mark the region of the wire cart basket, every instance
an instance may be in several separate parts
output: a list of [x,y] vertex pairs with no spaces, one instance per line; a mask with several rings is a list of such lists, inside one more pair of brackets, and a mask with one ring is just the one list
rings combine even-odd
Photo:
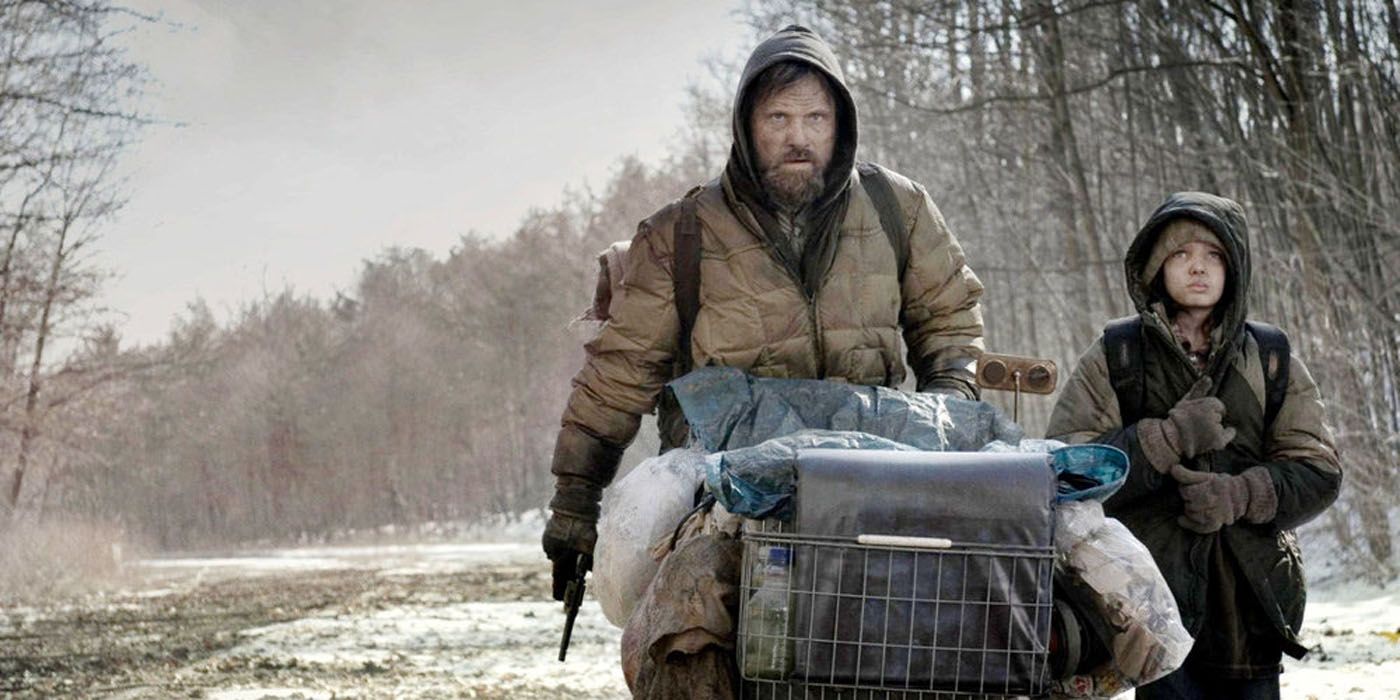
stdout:
[[750,521],[744,531],[737,655],[744,698],[771,700],[794,698],[841,699],[937,699],[1033,697],[1048,695],[1054,549],[1048,537],[1032,544],[993,544],[905,534],[817,534],[773,520]]

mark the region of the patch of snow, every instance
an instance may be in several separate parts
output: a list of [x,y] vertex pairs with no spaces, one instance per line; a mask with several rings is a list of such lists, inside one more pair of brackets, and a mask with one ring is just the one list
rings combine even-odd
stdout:
[[508,542],[500,543],[389,545],[385,546],[327,546],[268,550],[233,556],[207,557],[188,556],[146,559],[136,562],[136,566],[149,571],[218,571],[228,574],[256,576],[261,574],[340,569],[357,569],[378,570],[387,574],[400,573],[446,573],[465,570],[483,563],[534,562],[542,557],[537,544]]
[[1301,661],[1285,658],[1285,672],[1281,679],[1282,697],[1298,700],[1333,698],[1377,698],[1400,699],[1400,589],[1393,585],[1387,588],[1353,580],[1334,583],[1320,590],[1312,591],[1307,607],[1302,637],[1305,644],[1311,645],[1312,651]]
[[319,559],[305,558],[281,558],[274,556],[237,556],[239,557],[205,558],[147,559],[138,561],[137,565],[144,568],[153,569],[237,569],[242,572],[256,573],[314,570],[324,570],[340,568],[338,560],[323,558]]
[[365,615],[311,617],[243,631],[244,641],[221,654],[225,657],[260,657],[351,669],[373,666],[400,673],[445,675],[471,683],[509,689],[527,682],[533,688],[555,686],[588,696],[613,697],[626,691],[620,668],[620,633],[607,622],[596,602],[587,600],[576,621],[567,661],[561,664],[555,655],[564,619],[561,604],[541,601],[400,606]]
[[303,700],[330,700],[335,697],[335,693],[328,691],[320,691],[297,688],[248,688],[240,689],[212,690],[202,696],[210,700],[263,700],[269,698],[283,698]]
[[174,589],[166,588],[160,588],[156,589],[150,589],[137,591],[132,595],[139,599],[150,599],[170,596],[178,593]]

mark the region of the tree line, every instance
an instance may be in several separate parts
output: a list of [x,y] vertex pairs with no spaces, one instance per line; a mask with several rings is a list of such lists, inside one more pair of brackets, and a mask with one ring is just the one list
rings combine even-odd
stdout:
[[[1343,500],[1328,514],[1329,524],[1348,552],[1385,562],[1391,556],[1389,506],[1398,490],[1393,468],[1400,454],[1400,289],[1393,272],[1400,267],[1400,180],[1400,79],[1400,14],[1395,3],[1330,0],[1171,2],[1164,0],[933,0],[922,2],[811,1],[757,3],[749,9],[755,27],[798,18],[832,41],[865,108],[867,154],[927,182],[985,281],[989,347],[1055,358],[1066,369],[1109,319],[1132,312],[1120,268],[1125,248],[1153,208],[1171,191],[1198,189],[1230,196],[1245,205],[1251,224],[1251,314],[1284,327],[1321,386],[1347,471]],[[1044,421],[1050,402],[1031,405],[1031,424]]]
[[191,304],[162,344],[118,351],[108,360],[151,367],[111,383],[112,401],[119,404],[83,454],[49,477],[47,509],[84,512],[124,524],[163,549],[291,538],[381,527],[470,520],[486,514],[517,514],[543,507],[553,484],[547,466],[570,378],[580,365],[583,340],[574,322],[588,304],[596,269],[593,255],[683,185],[675,175],[626,159],[602,193],[577,193],[556,208],[532,212],[504,241],[467,235],[441,258],[419,249],[389,249],[364,264],[353,287],[327,300],[286,290],[249,303],[223,325],[203,302]]
[[[1400,451],[1400,289],[1390,271],[1400,268],[1398,160],[1400,16],[1393,2],[1085,0],[928,1],[762,0],[745,8],[755,40],[794,20],[816,28],[837,50],[861,108],[862,157],[902,171],[927,185],[985,283],[988,348],[1052,358],[1066,372],[1107,320],[1131,312],[1120,269],[1123,251],[1152,208],[1170,191],[1202,188],[1244,204],[1252,224],[1252,315],[1284,327],[1321,386],[1348,472],[1343,498],[1322,523],[1359,562],[1390,559],[1389,508],[1398,488],[1391,469]],[[15,264],[0,259],[0,373],[6,383],[1,470],[15,512],[77,513],[117,521],[164,547],[184,547],[534,509],[547,499],[549,450],[582,342],[569,326],[591,298],[598,249],[630,234],[643,216],[718,172],[727,152],[730,66],[722,88],[694,90],[689,127],[664,163],[621,160],[609,181],[532,212],[504,239],[467,235],[449,252],[390,249],[364,264],[353,286],[330,300],[287,291],[252,301],[225,323],[194,302],[161,343],[127,349],[114,330],[85,318],[98,290],[89,262],[62,252],[60,202],[87,202],[73,223],[100,222],[107,211],[61,187],[21,208],[21,193],[62,170],[45,160],[8,155],[25,143],[61,143],[49,133],[24,140],[0,129],[0,188]],[[131,130],[135,124],[125,108],[77,109],[73,100],[64,113]],[[79,329],[79,341],[60,363],[47,356],[43,338],[55,328]],[[1042,430],[1051,400],[1031,399],[1023,411],[1031,432]],[[50,103],[16,101],[7,87],[0,95],[0,119]],[[0,3],[2,21],[14,22],[27,3]]]

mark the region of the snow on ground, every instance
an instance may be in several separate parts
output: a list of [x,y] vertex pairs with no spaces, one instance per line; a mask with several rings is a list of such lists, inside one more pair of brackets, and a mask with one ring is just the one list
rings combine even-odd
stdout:
[[247,640],[223,654],[228,657],[269,657],[355,670],[389,665],[418,674],[450,675],[472,686],[490,686],[507,692],[528,682],[529,688],[554,687],[581,697],[618,697],[626,694],[619,663],[619,632],[606,621],[596,603],[588,601],[577,618],[566,663],[560,663],[555,656],[563,623],[562,605],[552,602],[461,603],[436,606],[404,606],[355,617],[313,617],[243,632]]
[[[556,659],[565,617],[561,604],[552,600],[464,602],[426,589],[416,590],[409,603],[369,611],[333,606],[317,615],[240,631],[241,641],[200,666],[243,663],[318,669],[319,674],[342,672],[346,676],[390,670],[403,679],[451,679],[463,689],[488,688],[506,698],[528,690],[532,698],[557,689],[557,696],[577,698],[616,698],[628,695],[620,667],[620,632],[606,620],[596,602],[588,599],[577,618],[566,663]],[[460,573],[485,566],[525,565],[543,570],[546,566],[536,543],[505,542],[499,543],[305,547],[252,552],[235,556],[156,558],[137,563],[156,588],[136,595],[160,595],[216,579],[257,578],[278,574],[351,569],[364,570],[381,577],[420,581],[419,576]],[[323,697],[310,689],[269,686],[211,690],[205,697],[226,700],[271,697]],[[441,685],[421,689],[432,697],[440,697]],[[419,689],[408,689],[403,697],[417,697]]]
[[137,562],[137,566],[157,574],[164,570],[198,571],[207,574],[226,573],[243,576],[302,571],[346,569],[375,569],[387,574],[410,573],[448,573],[484,563],[523,562],[538,556],[538,546],[512,542],[502,543],[391,545],[383,546],[329,546],[280,549],[225,557],[184,557],[149,559]]
[[1387,589],[1357,581],[1340,581],[1310,593],[1303,631],[1304,642],[1313,650],[1302,662],[1285,658],[1286,671],[1282,677],[1283,697],[1304,700],[1336,698],[1400,698],[1400,587],[1393,581]]
[[[357,671],[389,665],[428,675],[459,678],[473,686],[556,688],[577,697],[607,698],[627,695],[619,667],[619,631],[606,621],[596,603],[590,600],[578,617],[567,664],[554,658],[563,621],[561,606],[553,601],[460,602],[426,596],[404,605],[352,614],[336,611],[244,631],[242,641],[221,655],[227,658],[274,658]],[[1303,638],[1314,651],[1303,661],[1286,660],[1281,693],[1286,700],[1365,699],[1400,699],[1400,581],[1383,587],[1334,576],[1311,589]],[[509,543],[402,545],[378,547],[312,547],[273,550],[244,556],[156,559],[139,563],[152,577],[152,594],[189,577],[250,577],[296,569],[361,568],[388,576],[464,571],[483,564],[537,563],[541,555],[534,543]],[[259,697],[317,697],[304,689],[269,687],[219,691],[207,697],[225,700]]]

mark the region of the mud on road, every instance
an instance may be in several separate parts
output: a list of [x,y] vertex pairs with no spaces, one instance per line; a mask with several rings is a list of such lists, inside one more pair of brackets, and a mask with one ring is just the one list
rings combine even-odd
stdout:
[[529,546],[484,554],[398,548],[386,555],[367,548],[315,557],[312,565],[260,569],[239,564],[238,559],[198,560],[174,568],[155,561],[143,568],[140,585],[125,591],[29,606],[0,607],[0,697],[206,698],[224,700],[252,698],[611,698],[627,696],[617,663],[618,635],[591,601],[579,617],[566,665],[555,659],[563,618],[559,604],[548,600],[549,577],[545,563]]

